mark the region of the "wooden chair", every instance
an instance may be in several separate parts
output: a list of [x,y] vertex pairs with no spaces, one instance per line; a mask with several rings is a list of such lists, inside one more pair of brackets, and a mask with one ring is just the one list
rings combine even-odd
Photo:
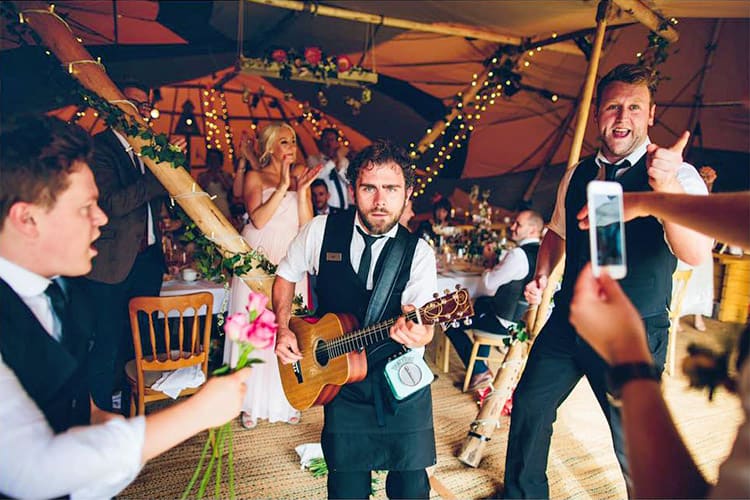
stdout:
[[[465,378],[463,385],[462,392],[467,392],[473,372],[474,363],[478,360],[487,362],[495,357],[501,362],[504,358],[504,352],[507,348],[502,340],[508,336],[492,333],[477,329],[472,329],[465,332],[472,337],[473,345],[469,360],[467,365]],[[489,353],[486,357],[478,355],[478,351],[481,346],[489,346]],[[497,347],[501,351],[496,351],[493,347]]]
[[670,375],[674,375],[675,371],[676,343],[676,334],[679,327],[679,319],[681,315],[681,309],[688,282],[692,274],[692,268],[685,270],[678,270],[673,273],[673,286],[671,302],[669,312],[670,326],[668,332],[668,340],[667,353],[665,365],[665,371]]
[[[135,297],[129,301],[129,313],[135,353],[135,358],[127,363],[125,368],[126,376],[131,386],[130,417],[145,413],[145,403],[172,398],[167,395],[150,387],[166,372],[200,364],[202,372],[207,376],[210,335],[212,322],[213,298],[212,293],[202,292],[193,294],[167,297]],[[148,332],[142,332],[139,318],[148,317]],[[184,389],[180,395],[189,395],[195,393],[199,388]],[[199,315],[205,315],[205,324],[201,330]],[[150,354],[144,355],[143,345],[150,346]],[[176,322],[176,338],[172,331]],[[164,328],[156,328],[160,324]]]

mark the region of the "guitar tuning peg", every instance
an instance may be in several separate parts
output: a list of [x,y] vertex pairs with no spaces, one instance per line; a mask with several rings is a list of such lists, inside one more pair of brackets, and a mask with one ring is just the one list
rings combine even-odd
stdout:
[[451,322],[451,326],[454,328],[458,328],[460,326],[460,322],[458,320],[454,320]]
[[443,293],[445,294],[443,295],[446,295],[450,293],[449,289],[445,288],[447,289],[444,289]]
[[434,299],[440,298],[439,297],[439,293],[435,292],[436,293],[432,293],[434,294],[432,295]]
[[460,284],[456,284],[455,287],[456,290],[460,290],[461,289],[461,285]]
[[470,318],[465,318],[463,321],[464,325],[466,326],[470,326],[472,323],[472,319]]

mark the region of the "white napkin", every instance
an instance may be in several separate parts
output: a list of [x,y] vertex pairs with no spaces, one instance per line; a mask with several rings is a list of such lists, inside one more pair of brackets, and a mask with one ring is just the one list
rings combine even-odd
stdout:
[[303,470],[310,465],[311,461],[316,458],[323,458],[322,448],[320,443],[306,443],[308,444],[303,444],[296,447],[295,450],[300,457],[301,469]]
[[161,391],[173,399],[177,399],[181,391],[187,388],[193,388],[198,387],[206,381],[205,375],[201,369],[201,365],[193,365],[193,366],[181,368],[174,371],[165,372],[151,387],[151,389]]

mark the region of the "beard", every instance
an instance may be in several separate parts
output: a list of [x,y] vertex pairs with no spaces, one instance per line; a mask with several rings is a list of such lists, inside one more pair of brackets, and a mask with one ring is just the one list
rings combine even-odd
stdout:
[[368,216],[375,211],[371,211],[367,213],[363,212],[357,205],[357,213],[362,224],[368,231],[371,235],[381,235],[385,234],[393,228],[398,222],[403,212],[404,208],[403,206],[398,213],[389,212],[381,209],[376,212],[380,215],[385,214],[389,216],[385,218],[380,217],[377,221]]

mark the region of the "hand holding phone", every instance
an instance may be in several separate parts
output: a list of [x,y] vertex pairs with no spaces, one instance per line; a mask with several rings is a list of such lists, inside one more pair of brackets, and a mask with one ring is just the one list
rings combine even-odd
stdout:
[[603,268],[612,279],[623,279],[627,274],[625,242],[623,199],[622,186],[616,182],[592,181],[587,186],[590,249],[593,274],[598,277]]

